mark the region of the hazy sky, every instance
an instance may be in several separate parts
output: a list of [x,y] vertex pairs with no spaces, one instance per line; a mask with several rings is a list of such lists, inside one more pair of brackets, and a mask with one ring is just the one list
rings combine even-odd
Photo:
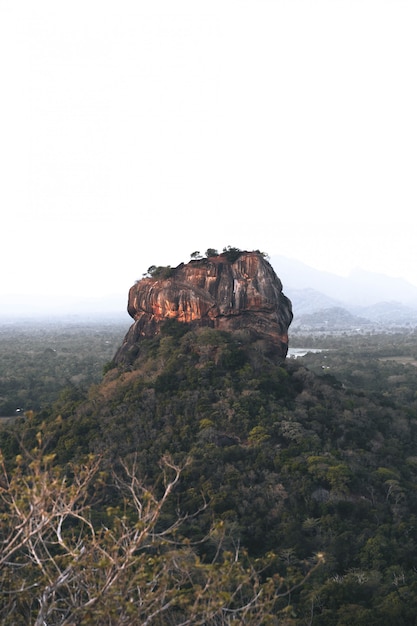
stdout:
[[1,274],[0,293],[104,294],[124,291],[153,264],[175,264],[188,261],[190,252],[229,245],[292,257],[333,273],[345,273],[355,267],[401,276],[417,284],[417,36],[417,2],[413,0],[218,0],[70,0],[0,0],[0,132]]

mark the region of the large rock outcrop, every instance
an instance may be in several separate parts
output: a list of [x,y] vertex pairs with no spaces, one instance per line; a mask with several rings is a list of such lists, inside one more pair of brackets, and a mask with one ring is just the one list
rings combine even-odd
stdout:
[[282,284],[271,266],[260,252],[240,252],[235,259],[226,253],[182,264],[175,268],[160,268],[130,288],[128,300],[128,312],[135,321],[125,337],[123,344],[115,356],[115,363],[131,363],[139,352],[141,338],[152,337],[160,331],[161,325],[166,319],[174,319],[181,323],[187,323],[193,327],[209,327],[226,331],[246,331],[253,340],[261,342],[268,353],[284,359],[288,349],[288,328],[292,319],[292,304],[282,291]]

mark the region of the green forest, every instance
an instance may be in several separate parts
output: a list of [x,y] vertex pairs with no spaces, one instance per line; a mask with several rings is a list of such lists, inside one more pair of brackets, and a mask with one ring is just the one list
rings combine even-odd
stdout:
[[37,328],[3,327],[0,354],[0,624],[9,625],[164,625],[405,626],[417,624],[417,333],[413,329],[375,334],[290,334],[290,347],[306,354],[275,363],[245,336],[168,322],[155,338],[143,340],[136,360],[121,369],[111,361],[129,324],[44,325]]

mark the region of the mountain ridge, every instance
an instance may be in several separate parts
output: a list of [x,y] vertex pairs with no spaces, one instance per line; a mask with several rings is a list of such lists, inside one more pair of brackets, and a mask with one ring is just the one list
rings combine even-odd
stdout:
[[286,289],[304,289],[309,288],[314,289],[338,301],[350,304],[360,301],[362,305],[371,305],[383,301],[398,301],[404,304],[417,307],[417,287],[402,278],[396,278],[386,275],[367,271],[359,268],[352,270],[348,276],[342,276],[329,272],[316,269],[300,261],[279,255],[272,255],[270,261],[276,272],[281,278]]
[[[315,269],[300,262],[281,256],[273,256],[270,261],[275,270],[280,273],[285,289],[293,304],[294,317],[293,330],[301,327],[312,330],[323,326],[321,318],[330,321],[329,328],[350,329],[375,326],[381,329],[395,326],[399,327],[417,324],[417,288],[403,279],[391,277],[362,270],[354,270],[347,278]],[[345,310],[345,315],[341,317],[339,308]],[[352,317],[349,323],[349,313]],[[332,313],[331,309],[338,309]]]

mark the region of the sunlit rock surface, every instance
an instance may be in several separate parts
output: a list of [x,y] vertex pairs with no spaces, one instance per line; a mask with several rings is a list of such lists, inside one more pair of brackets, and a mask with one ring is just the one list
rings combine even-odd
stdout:
[[174,319],[181,323],[187,323],[194,327],[207,327],[227,331],[246,331],[254,341],[262,342],[267,352],[280,358],[285,358],[288,348],[288,328],[292,319],[292,302],[282,293],[282,283],[267,260],[258,252],[242,252],[236,260],[230,261],[227,254],[191,261],[170,270],[171,275],[167,278],[145,277],[130,288],[128,300],[128,312],[135,321],[128,332],[115,358],[116,363],[131,363],[139,351],[141,338],[153,336],[159,332],[163,322],[168,319]]

